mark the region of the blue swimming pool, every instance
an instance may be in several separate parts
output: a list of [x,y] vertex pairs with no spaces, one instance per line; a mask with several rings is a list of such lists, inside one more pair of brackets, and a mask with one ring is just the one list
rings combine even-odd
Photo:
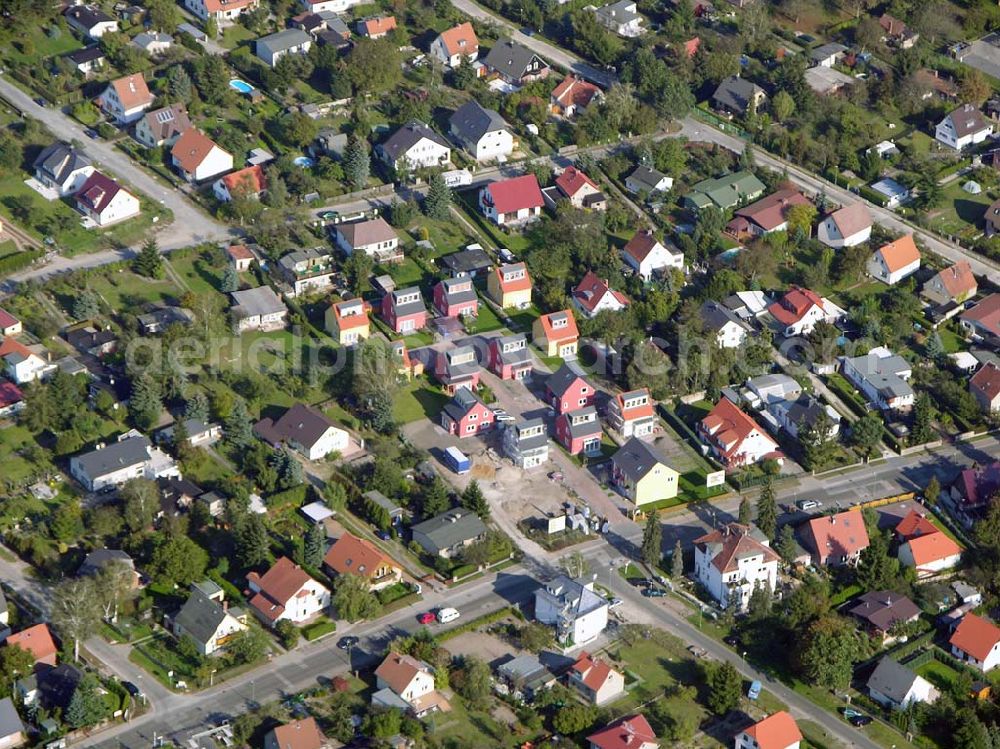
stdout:
[[315,161],[311,158],[303,155],[304,156],[299,156],[293,159],[293,163],[297,166],[304,168],[309,168],[315,165]]
[[249,95],[254,91],[254,87],[250,84],[240,79],[231,79],[229,82],[229,86],[240,93]]

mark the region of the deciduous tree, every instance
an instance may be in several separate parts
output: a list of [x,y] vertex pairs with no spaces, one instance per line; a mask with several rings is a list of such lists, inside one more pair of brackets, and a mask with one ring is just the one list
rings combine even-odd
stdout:
[[94,633],[99,625],[101,612],[97,597],[95,593],[93,580],[89,578],[69,579],[57,587],[53,596],[51,618],[58,633],[65,639],[73,642],[74,660],[79,661],[79,646],[81,641],[86,639]]
[[369,583],[363,576],[351,574],[342,574],[337,579],[332,603],[338,616],[350,622],[376,618],[381,612],[381,604],[375,594],[371,592]]

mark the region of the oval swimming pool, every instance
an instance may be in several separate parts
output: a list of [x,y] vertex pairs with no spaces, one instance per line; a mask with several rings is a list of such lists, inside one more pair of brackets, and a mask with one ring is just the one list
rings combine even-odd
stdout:
[[250,84],[240,79],[231,79],[229,82],[229,86],[233,89],[243,94],[249,94],[254,91],[254,87]]
[[304,168],[309,168],[315,165],[315,161],[311,158],[307,156],[302,155],[297,157],[293,159],[293,163],[297,166]]

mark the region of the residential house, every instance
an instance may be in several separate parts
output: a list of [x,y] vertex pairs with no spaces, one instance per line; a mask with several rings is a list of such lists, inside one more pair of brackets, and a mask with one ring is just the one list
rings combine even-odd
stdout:
[[361,577],[368,582],[370,590],[375,591],[399,583],[402,579],[402,568],[373,544],[345,531],[325,554],[323,561],[324,566],[331,574],[338,575],[352,574]]
[[699,312],[706,333],[712,333],[716,344],[721,348],[738,348],[746,342],[747,337],[754,334],[754,329],[734,312],[719,302],[710,300],[703,303]]
[[259,287],[231,292],[232,304],[230,310],[235,319],[237,331],[242,332],[249,330],[270,331],[279,330],[285,327],[288,312],[287,307],[270,286]]
[[435,379],[442,385],[442,389],[449,395],[454,395],[459,389],[467,389],[474,392],[479,386],[481,371],[477,360],[476,349],[471,345],[463,345],[444,351],[433,352],[434,372]]
[[920,295],[935,305],[959,304],[975,296],[978,291],[978,283],[967,260],[961,260],[951,266],[940,271],[924,283]]
[[443,317],[475,317],[478,313],[478,297],[471,277],[466,276],[458,278],[443,279],[436,284],[433,290],[433,304],[436,311]]
[[184,0],[184,7],[200,19],[206,21],[210,18],[216,21],[219,29],[230,25],[243,13],[256,9],[259,4],[259,0]]
[[[46,187],[56,191],[59,197],[66,197],[78,191],[95,170],[90,158],[74,147],[60,142],[56,142],[42,150],[33,163],[33,171],[36,180]],[[11,335],[4,331],[3,335]]]
[[849,614],[860,620],[871,635],[883,643],[889,640],[897,627],[915,622],[919,619],[920,609],[909,598],[888,590],[868,592],[858,598],[848,610]]
[[530,469],[545,463],[548,459],[549,448],[547,431],[545,423],[541,417],[527,419],[523,419],[507,425],[504,430],[502,443],[504,455],[510,458],[516,466],[522,469]]
[[639,229],[624,247],[622,251],[623,260],[630,267],[646,282],[650,281],[654,275],[670,268],[684,269],[684,256],[682,252],[669,242],[665,244],[657,240],[651,229]]
[[967,528],[971,528],[978,518],[984,514],[992,497],[1000,491],[1000,460],[983,466],[976,465],[961,471],[949,490],[948,500],[956,515]]
[[221,587],[211,580],[205,580],[191,585],[191,593],[180,610],[170,621],[171,630],[177,638],[188,637],[193,641],[202,655],[210,656],[222,650],[240,633],[248,629],[247,614],[241,607],[230,607],[225,598],[225,593]]
[[328,289],[333,285],[334,265],[333,255],[321,247],[317,249],[296,250],[288,253],[280,258],[277,265],[283,279],[291,288],[290,296],[295,297]]
[[456,507],[436,516],[411,526],[412,540],[433,557],[454,558],[461,554],[462,550],[484,538],[488,529],[478,515],[462,507]]
[[189,118],[186,108],[183,104],[176,104],[148,112],[137,121],[135,129],[135,137],[137,141],[148,148],[158,148],[165,145],[173,145],[182,134],[192,128],[192,124]]
[[89,321],[84,321],[64,329],[62,335],[69,344],[79,352],[100,358],[115,351],[118,343],[118,337],[110,327],[98,328]]
[[989,362],[982,367],[969,379],[969,391],[987,414],[991,414],[1000,411],[1000,366],[993,362]]
[[398,371],[401,376],[409,380],[413,377],[422,375],[424,371],[424,366],[422,361],[415,357],[410,357],[404,341],[401,340],[389,341],[391,353],[398,365]]
[[856,508],[833,515],[814,518],[807,522],[803,530],[803,539],[805,547],[811,554],[814,563],[818,566],[856,565],[862,551],[869,546],[869,538],[861,512]]
[[536,80],[542,79],[548,76],[550,69],[544,61],[536,54],[525,46],[510,39],[500,39],[490,50],[483,61],[484,66],[488,72],[511,86],[522,86]]
[[309,12],[318,13],[324,12],[341,13],[349,9],[354,6],[361,4],[359,0],[300,0],[304,8]]
[[747,395],[747,400],[754,406],[766,406],[772,403],[798,399],[802,393],[802,386],[793,378],[785,374],[768,374],[750,378],[746,381],[746,385],[752,395]]
[[616,394],[609,402],[607,408],[607,418],[610,428],[625,438],[647,436],[653,434],[657,427],[653,400],[649,390],[646,387]]
[[143,113],[151,106],[155,98],[149,89],[141,73],[136,73],[111,81],[97,101],[99,107],[116,122],[121,125],[132,123],[142,117]]
[[369,337],[370,333],[370,322],[369,317],[370,305],[361,298],[332,303],[325,313],[325,330],[342,346],[352,346]]
[[152,445],[148,438],[135,432],[130,432],[121,436],[117,441],[70,458],[70,473],[87,491],[94,492],[110,486],[120,486],[130,479],[137,478],[155,479],[162,477],[180,477],[180,471],[171,457]]
[[337,161],[342,161],[349,143],[348,135],[329,128],[321,128],[314,141],[307,148],[308,153],[315,158],[326,156]]
[[809,52],[809,56],[813,65],[823,67],[830,68],[841,61],[844,57],[848,49],[844,45],[837,43],[827,43],[814,48]]
[[[187,435],[185,442],[188,446],[195,447],[209,445],[218,441],[222,435],[222,426],[217,423],[206,423],[198,419],[182,419],[184,430]],[[174,438],[175,426],[170,426],[161,430],[159,434],[165,439],[173,443]]]
[[777,443],[767,435],[755,421],[727,398],[723,397],[709,413],[697,424],[697,434],[708,446],[710,452],[729,470],[733,470],[758,463],[766,458],[774,457],[780,459]]
[[890,657],[885,656],[879,662],[866,683],[869,696],[877,702],[895,710],[905,710],[915,703],[933,703],[939,696],[938,691],[925,679]]
[[1000,199],[992,203],[986,210],[984,215],[985,225],[985,233],[988,238],[995,236],[1000,232]]
[[143,51],[152,57],[157,57],[163,54],[173,46],[173,37],[169,34],[158,32],[150,32],[149,31],[139,33],[132,39],[131,44]]
[[800,191],[793,189],[781,189],[754,203],[736,210],[734,217],[726,226],[726,232],[738,238],[761,236],[777,231],[784,231],[788,229],[788,215],[791,208],[797,205],[813,205]]
[[556,676],[542,663],[537,655],[525,654],[511,659],[498,666],[497,673],[500,682],[505,685],[517,696],[522,696],[529,702],[533,701],[540,692],[553,686],[557,681]]
[[912,374],[912,366],[899,355],[895,355],[883,347],[877,347],[865,355],[854,357],[845,357],[841,358],[843,375],[874,405],[883,411],[900,411],[907,410],[914,404],[915,394],[908,382]]
[[308,717],[277,726],[267,733],[264,738],[264,749],[326,749],[332,745],[324,735],[313,717]]
[[479,192],[479,207],[484,216],[499,226],[521,226],[539,218],[544,201],[536,176],[532,173],[513,178],[492,182],[481,188]]
[[579,284],[572,290],[572,298],[575,306],[586,318],[591,319],[603,312],[619,312],[625,309],[630,302],[629,298],[622,293],[611,289],[607,279],[601,279],[592,271],[588,271]]
[[599,87],[570,73],[554,88],[550,96],[550,110],[554,115],[571,118],[583,113],[591,103],[595,101],[599,102],[603,100],[603,93]]
[[835,249],[854,246],[869,240],[873,223],[872,216],[866,205],[859,201],[843,207],[831,213],[820,222],[817,231],[817,238],[824,244]]
[[380,216],[373,219],[350,223],[338,224],[335,229],[337,245],[349,256],[355,252],[362,252],[383,262],[403,257],[399,248],[399,240],[397,232]]
[[769,306],[768,311],[781,327],[784,337],[807,335],[812,332],[818,322],[824,322],[832,324],[845,315],[844,311],[825,298],[821,298],[811,290],[793,286],[782,298]]
[[382,16],[359,20],[356,26],[356,30],[359,35],[371,39],[380,39],[386,37],[389,33],[397,28],[397,23],[394,16]]
[[72,5],[63,13],[68,25],[90,39],[98,40],[108,33],[118,32],[119,28],[117,20],[105,13],[101,8],[91,5]]
[[974,341],[982,340],[996,344],[1000,343],[1000,293],[993,293],[986,297],[972,308],[962,313],[959,319],[960,326],[965,332],[969,333]]
[[106,65],[107,61],[105,54],[101,46],[96,44],[91,46],[75,50],[65,55],[65,59],[69,61],[76,71],[87,76],[92,73],[100,70]]
[[556,179],[554,188],[546,188],[543,192],[543,197],[550,208],[555,209],[558,200],[565,199],[575,208],[603,211],[607,206],[607,200],[596,183],[576,167],[569,166]]
[[451,253],[438,258],[436,262],[451,273],[452,277],[469,276],[475,278],[492,270],[493,265],[492,258],[477,244],[473,244],[466,247],[466,249]]
[[546,381],[545,398],[558,415],[594,404],[596,390],[577,369],[567,363],[563,363],[557,371],[549,376]]
[[949,642],[953,656],[963,662],[985,673],[1000,665],[1000,628],[990,621],[969,611],[962,619],[952,634]]
[[243,199],[259,199],[266,190],[266,181],[263,169],[258,163],[224,175],[213,184],[213,191],[217,199],[221,202],[230,202],[236,197]]
[[747,728],[736,735],[734,741],[734,749],[798,749],[803,738],[801,733],[795,721],[789,713],[783,710],[774,713]]
[[611,460],[611,480],[614,486],[627,498],[640,508],[647,504],[672,499],[678,495],[679,473],[667,464],[667,459],[659,449],[652,444],[633,436],[617,450]]
[[940,531],[909,539],[899,547],[897,554],[900,564],[906,567],[916,568],[918,576],[932,575],[957,566],[961,560],[962,550],[960,546],[947,535]]
[[598,455],[601,451],[601,444],[603,433],[595,406],[588,406],[559,414],[555,422],[555,439],[572,455],[583,454],[589,456]]
[[233,156],[219,146],[211,139],[199,130],[192,127],[182,133],[171,148],[171,163],[187,182],[201,182],[233,170]]
[[585,651],[582,651],[567,675],[567,686],[577,691],[590,705],[604,705],[617,699],[625,694],[625,683],[624,674],[613,668],[606,660],[595,658]]
[[735,76],[730,76],[721,81],[712,96],[712,103],[714,108],[725,113],[741,116],[757,112],[767,99],[765,91],[759,86],[751,81]]
[[307,54],[313,43],[313,39],[307,32],[292,27],[258,39],[255,44],[255,55],[273,68],[281,58],[289,54],[298,54],[303,55]]
[[[11,382],[5,381],[0,381],[0,419],[4,419],[15,416],[25,408],[24,395],[18,386]],[[0,614],[2,614],[2,607],[0,607]],[[2,618],[0,624],[3,624]]]
[[756,589],[763,588],[769,593],[773,593],[777,583],[777,575],[780,558],[770,547],[768,538],[755,526],[730,523],[694,540],[695,552],[695,578],[724,609],[733,607],[735,611],[742,612],[747,610],[751,596]]
[[134,561],[128,553],[118,549],[99,548],[94,550],[87,554],[77,570],[77,575],[81,577],[95,577],[112,565],[122,565],[135,573]]
[[840,432],[841,416],[832,406],[826,405],[813,394],[802,394],[798,398],[790,400],[778,400],[767,404],[766,411],[772,416],[779,427],[783,429],[794,439],[798,440],[803,431],[818,429],[821,422],[826,421],[826,438],[833,441]]
[[532,282],[526,264],[522,262],[498,266],[487,279],[487,294],[491,300],[503,309],[524,309],[531,305]]
[[388,166],[400,172],[439,167],[449,164],[451,159],[451,148],[449,143],[441,136],[420,120],[412,120],[396,130],[384,143],[376,147],[375,152],[379,159]]
[[419,287],[414,286],[392,291],[384,296],[381,303],[381,316],[394,332],[406,334],[422,329],[426,326],[427,314]]
[[494,421],[494,414],[475,393],[466,388],[460,388],[455,393],[451,400],[446,404],[441,413],[441,425],[448,433],[462,438],[477,435],[489,429]]
[[910,189],[890,177],[885,177],[871,184],[871,189],[882,197],[884,201],[885,207],[893,209],[909,202],[912,198],[912,193]]
[[53,370],[54,366],[47,359],[41,346],[29,348],[13,337],[8,337],[0,340],[0,359],[3,363],[3,373],[16,384],[21,385],[40,379]]
[[966,103],[960,106],[949,114],[936,126],[935,139],[940,143],[951,148],[958,150],[983,142],[993,134],[994,124],[987,119],[975,105]]
[[760,197],[767,187],[751,172],[745,170],[723,175],[717,178],[707,179],[693,185],[689,193],[682,198],[682,206],[694,212],[713,205],[721,211],[726,211],[746,202]]
[[29,653],[32,657],[36,666],[40,664],[53,667],[57,665],[58,649],[50,631],[49,626],[45,623],[39,623],[7,636],[3,643],[6,647],[19,647]]
[[503,380],[523,380],[530,376],[533,369],[533,360],[528,349],[527,337],[524,333],[490,338],[488,354],[489,359],[488,368]]
[[596,639],[607,628],[609,607],[605,597],[594,591],[594,582],[589,579],[575,580],[561,574],[535,591],[535,619],[540,623],[555,627],[557,642],[571,646],[582,646]]
[[479,163],[493,161],[504,162],[515,150],[515,141],[510,126],[495,110],[483,108],[475,99],[470,99],[453,113],[449,119],[449,131],[451,138]]
[[465,22],[440,33],[432,42],[429,50],[430,54],[442,64],[450,68],[457,68],[464,60],[470,63],[477,59],[479,51],[479,41],[471,22]]
[[587,737],[588,749],[658,749],[659,745],[656,735],[645,716],[641,714],[634,714],[620,719],[597,731]]
[[856,80],[851,76],[831,67],[815,66],[805,70],[804,78],[809,88],[818,94],[826,96],[833,95],[854,84]]
[[331,600],[330,591],[307,574],[300,566],[283,556],[278,559],[264,575],[251,571],[247,576],[247,584],[251,594],[249,606],[268,626],[275,627],[280,621],[287,620],[295,624],[300,624],[308,621],[328,608]]
[[914,538],[939,532],[937,527],[928,518],[926,514],[915,509],[913,509],[894,527],[893,532],[897,540],[904,542]]
[[572,311],[568,309],[542,315],[535,320],[532,327],[532,339],[535,345],[548,357],[575,358],[578,346],[579,332]]
[[419,718],[438,710],[446,712],[451,709],[446,699],[435,690],[435,679],[433,670],[428,664],[409,655],[390,652],[375,671],[377,691],[372,695],[372,704],[390,707],[399,707]]
[[335,424],[317,409],[297,402],[275,421],[268,417],[263,418],[254,425],[254,433],[275,448],[286,446],[297,452],[307,459],[313,461],[319,460],[333,453],[342,453],[346,451],[350,442],[349,432]]
[[183,326],[190,326],[194,321],[194,313],[187,309],[173,306],[156,306],[146,313],[135,316],[143,334],[152,335],[164,332],[172,325]]
[[901,49],[909,49],[918,41],[920,34],[912,30],[903,22],[886,13],[879,18],[879,24],[885,35],[883,38],[886,42],[893,44]]
[[913,235],[906,235],[881,247],[874,253],[867,263],[866,270],[870,276],[889,285],[894,285],[919,269],[921,259],[919,251],[914,242]]
[[625,186],[628,191],[637,195],[653,195],[668,192],[673,187],[673,178],[666,175],[651,167],[644,165],[639,165],[625,178]]
[[636,1],[632,0],[620,0],[616,2],[592,9],[599,24],[618,35],[625,38],[635,38],[640,36],[646,31],[642,26],[643,18],[637,11]]
[[73,197],[77,210],[98,227],[106,227],[139,215],[141,208],[139,199],[114,180],[100,172],[94,170]]
[[238,274],[250,270],[252,264],[256,257],[252,251],[245,245],[231,245],[226,248],[226,253],[230,263],[233,265]]
[[362,498],[365,503],[369,503],[384,510],[393,525],[397,525],[402,522],[404,514],[404,509],[377,490],[372,490],[363,493]]
[[27,743],[27,730],[23,724],[11,697],[0,698],[0,749],[15,749]]

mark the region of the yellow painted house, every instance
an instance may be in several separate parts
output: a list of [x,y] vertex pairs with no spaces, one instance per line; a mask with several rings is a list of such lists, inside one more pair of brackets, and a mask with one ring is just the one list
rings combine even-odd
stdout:
[[546,356],[566,358],[576,356],[578,348],[579,333],[573,314],[570,309],[560,311],[542,315],[534,321],[532,329],[532,341]]
[[679,487],[679,473],[667,465],[665,457],[655,446],[636,437],[633,437],[620,448],[612,458],[612,481],[621,494],[631,500],[637,507],[662,500],[671,499],[677,496]]
[[524,262],[499,266],[489,276],[487,282],[487,294],[492,301],[502,308],[506,309],[510,308],[523,309],[531,305],[532,282]]
[[370,308],[368,304],[359,298],[332,304],[325,313],[325,326],[328,333],[343,346],[352,346],[369,337],[370,333],[370,324],[368,313]]

